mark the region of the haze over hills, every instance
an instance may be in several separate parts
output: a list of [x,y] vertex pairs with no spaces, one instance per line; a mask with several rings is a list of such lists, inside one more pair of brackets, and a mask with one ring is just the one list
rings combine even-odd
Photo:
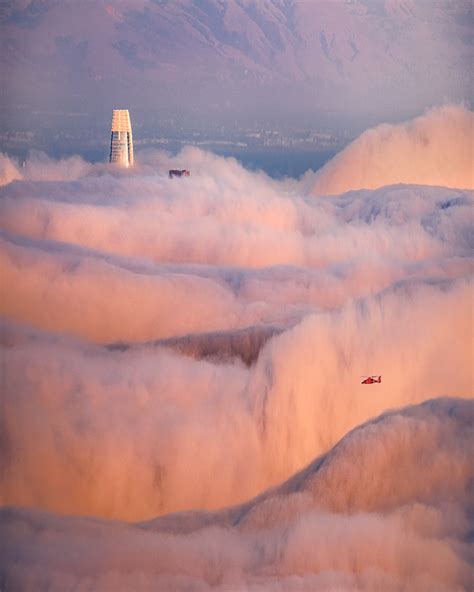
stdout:
[[323,120],[345,126],[357,117],[359,129],[383,119],[399,119],[422,112],[427,106],[450,101],[472,102],[472,4],[467,0],[384,0],[343,0],[308,2],[293,0],[270,0],[255,3],[248,0],[132,0],[67,2],[55,0],[16,0],[1,8],[0,21],[2,39],[0,65],[8,86],[0,98],[5,123],[9,124],[31,112],[88,113],[83,125],[90,125],[95,116],[108,118],[111,107],[123,104],[133,110],[136,123],[150,126],[166,117],[179,118],[183,124],[235,120],[244,125],[261,119],[293,123]]

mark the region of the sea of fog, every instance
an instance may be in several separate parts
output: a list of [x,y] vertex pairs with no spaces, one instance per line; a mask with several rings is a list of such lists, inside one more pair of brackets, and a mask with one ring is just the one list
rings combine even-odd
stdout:
[[[274,179],[282,179],[286,177],[299,178],[310,169],[314,171],[318,170],[336,154],[337,150],[327,150],[317,147],[313,149],[283,148],[264,148],[258,149],[229,146],[224,147],[211,144],[207,147],[200,147],[204,150],[210,151],[217,155],[227,158],[234,158],[246,169],[252,171],[261,170]],[[86,161],[97,164],[107,162],[109,158],[109,146],[105,145],[91,147],[87,146],[81,149],[69,142],[68,144],[48,145],[46,151],[51,158],[58,160],[78,154]],[[172,156],[179,156],[184,145],[171,143],[165,149]],[[28,151],[23,149],[14,154],[22,163],[31,159],[31,153],[28,157]],[[135,148],[135,156],[139,158],[150,149],[142,147],[138,144]],[[176,163],[183,168],[189,166],[188,162],[178,158]],[[35,151],[40,151],[37,146]]]
[[[331,591],[364,590],[469,591],[473,580],[474,453],[473,350],[473,114],[460,106],[444,106],[400,125],[382,125],[366,132],[323,166],[317,163],[302,175],[282,176],[191,146],[174,155],[154,150],[138,152],[136,166],[127,170],[73,156],[57,160],[35,153],[22,166],[9,155],[0,155],[0,362],[0,586],[1,590]],[[187,167],[192,176],[169,180],[167,169]],[[366,375],[381,375],[381,383],[360,384]]]

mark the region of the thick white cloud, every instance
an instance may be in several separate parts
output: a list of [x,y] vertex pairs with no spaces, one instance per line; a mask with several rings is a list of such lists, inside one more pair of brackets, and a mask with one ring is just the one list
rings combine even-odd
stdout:
[[196,159],[194,177],[178,182],[150,172],[151,164],[146,165],[134,175],[105,175],[102,168],[72,183],[22,181],[6,186],[0,199],[3,279],[10,288],[3,293],[2,313],[44,329],[71,332],[96,341],[132,340],[140,341],[198,332],[240,328],[258,323],[292,323],[309,311],[339,308],[353,299],[376,293],[402,280],[461,277],[469,272],[472,218],[472,194],[464,190],[401,186],[350,194],[336,198],[309,198],[295,193],[263,176],[245,172],[237,163],[189,149],[189,160]]
[[21,174],[19,170],[19,167],[15,161],[4,154],[0,152],[0,187],[10,183],[14,180],[21,179]]
[[316,174],[308,173],[303,181],[317,195],[339,194],[352,189],[375,188],[385,185],[399,183],[420,184],[470,188],[474,188],[474,157],[473,150],[474,116],[472,112],[460,106],[451,105],[434,109],[422,116],[406,123],[397,125],[384,124],[365,132]]
[[472,402],[450,399],[440,399],[386,415],[351,432],[335,448],[279,488],[238,507],[215,513],[188,513],[135,525],[89,518],[60,517],[31,510],[9,509],[0,510],[0,560],[7,588],[62,590],[73,586],[80,589],[253,590],[410,590],[467,590],[472,573],[469,563],[469,491],[473,477]]
[[[175,157],[156,152],[140,155],[135,169],[122,171],[74,158],[56,162],[35,154],[22,169],[6,157],[1,162],[4,186],[0,188],[1,339],[2,381],[0,428],[0,503],[74,514],[130,520],[159,519],[141,527],[4,509],[0,520],[10,546],[2,552],[8,566],[11,551],[20,560],[7,571],[11,587],[64,589],[78,583],[86,589],[143,587],[206,589],[210,585],[256,589],[401,589],[414,580],[420,590],[462,588],[466,581],[466,457],[473,443],[462,417],[471,407],[462,401],[440,402],[393,415],[353,431],[326,457],[328,461],[283,486],[276,497],[266,495],[239,509],[215,514],[214,509],[240,503],[279,483],[334,446],[349,431],[386,410],[446,395],[462,398],[472,397],[472,190],[414,185],[386,185],[394,179],[377,171],[379,189],[352,191],[341,196],[316,198],[304,192],[306,180],[275,182],[262,173],[250,173],[235,162],[189,147]],[[342,155],[333,165],[339,178],[358,186]],[[191,178],[168,180],[168,167],[189,166]],[[382,374],[382,384],[362,386],[359,375]],[[199,508],[213,511],[164,517],[169,512]],[[104,544],[100,551],[89,542],[99,536]],[[63,563],[55,563],[58,547],[64,550]],[[434,168],[427,185],[440,183]],[[70,559],[87,551],[81,564]]]
[[[29,339],[10,326],[6,345],[2,348],[4,396],[2,430],[8,443],[1,480],[2,503],[41,506],[52,510],[134,519],[195,507],[215,508],[244,499],[281,480],[330,447],[352,427],[389,407],[422,401],[432,396],[452,393],[469,398],[472,385],[472,333],[468,320],[471,309],[471,289],[462,279],[452,284],[403,286],[332,312],[308,315],[298,325],[269,341],[252,367],[238,363],[215,364],[182,356],[159,346],[116,351],[57,338],[52,342],[40,335]],[[383,383],[372,387],[359,385],[360,374],[382,373]]]

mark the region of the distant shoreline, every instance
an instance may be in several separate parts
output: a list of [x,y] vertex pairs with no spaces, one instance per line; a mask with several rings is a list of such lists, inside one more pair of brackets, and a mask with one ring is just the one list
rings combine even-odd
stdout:
[[[324,150],[320,148],[270,147],[256,147],[222,146],[211,145],[207,146],[199,146],[199,148],[227,158],[231,157],[235,158],[247,169],[253,171],[261,170],[274,179],[282,179],[286,177],[299,178],[309,169],[315,171],[320,168],[342,149],[342,145],[339,149]],[[93,163],[108,162],[108,148],[102,145],[91,148],[78,145],[62,146],[57,148],[45,147],[35,145],[29,148],[23,147],[0,150],[6,154],[20,160],[20,163],[26,160],[30,151],[42,151],[52,158],[58,159],[77,155],[89,162]],[[164,150],[174,155],[178,154],[185,144],[153,147],[157,150]],[[139,161],[141,149],[137,149],[136,154]]]

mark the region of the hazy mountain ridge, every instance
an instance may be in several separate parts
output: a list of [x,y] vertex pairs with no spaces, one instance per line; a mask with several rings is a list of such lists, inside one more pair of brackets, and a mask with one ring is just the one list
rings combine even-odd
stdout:
[[[3,101],[10,110],[16,106],[15,96],[29,96],[33,79],[36,91],[27,101],[61,106],[63,94],[83,107],[90,101],[110,102],[112,96],[140,109],[176,106],[187,100],[189,109],[201,112],[220,108],[228,111],[274,109],[314,111],[318,109],[366,110],[376,92],[381,112],[403,104],[413,111],[432,103],[440,94],[451,100],[470,100],[472,45],[471,35],[472,7],[470,2],[408,0],[309,2],[293,0],[269,0],[263,3],[244,0],[185,0],[138,2],[69,2],[22,0],[3,8],[0,19],[3,41],[1,63],[9,88]],[[285,101],[279,94],[284,89]]]

